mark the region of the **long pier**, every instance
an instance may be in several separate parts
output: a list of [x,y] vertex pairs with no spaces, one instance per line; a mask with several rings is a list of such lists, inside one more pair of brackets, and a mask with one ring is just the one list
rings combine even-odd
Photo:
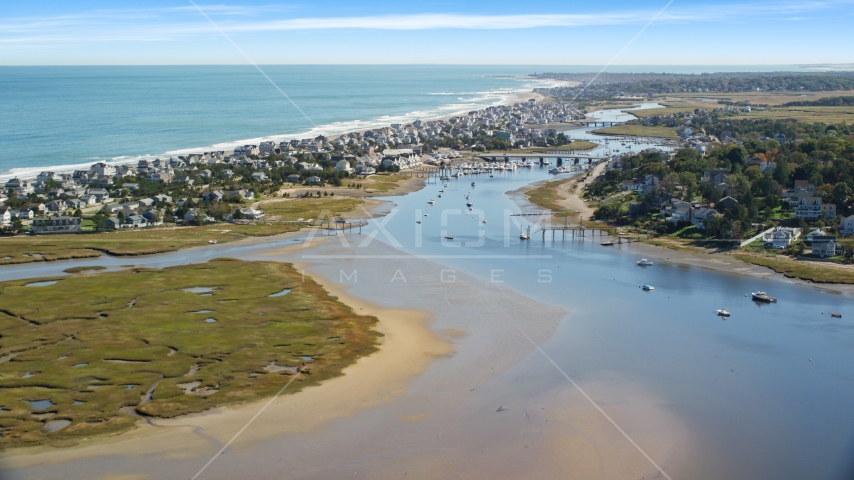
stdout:
[[541,232],[542,240],[545,241],[548,232],[551,232],[552,240],[555,240],[558,232],[562,233],[562,239],[565,239],[568,232],[573,239],[579,236],[585,238],[589,231],[591,239],[597,236],[601,237],[608,235],[616,237],[614,244],[632,243],[639,241],[640,237],[633,238],[618,236],[616,229],[586,228],[581,225],[551,225],[540,228]]

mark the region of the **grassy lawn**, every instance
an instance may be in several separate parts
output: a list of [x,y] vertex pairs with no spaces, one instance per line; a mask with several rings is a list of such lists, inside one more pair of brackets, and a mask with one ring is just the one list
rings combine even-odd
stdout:
[[349,197],[316,197],[312,198],[303,198],[281,199],[266,201],[257,207],[265,211],[267,219],[276,220],[320,219],[327,220],[332,220],[341,214],[352,211],[364,202],[360,199]]
[[[0,448],[41,444],[68,445],[81,438],[130,430],[139,416],[171,417],[224,405],[257,400],[272,395],[300,371],[287,394],[340,374],[344,367],[377,348],[373,317],[359,316],[289,264],[218,259],[204,264],[61,277],[54,285],[26,287],[33,280],[0,282],[0,357],[10,358],[0,371]],[[68,426],[51,434],[46,428],[46,422],[68,420]],[[34,406],[26,403],[45,400],[53,403]],[[275,297],[270,296],[287,289],[291,292]],[[145,394],[153,389],[149,402]]]
[[363,180],[356,180],[354,183],[367,188],[369,192],[385,193],[397,187],[401,180],[412,178],[410,176],[401,174],[383,173],[378,174],[369,176]]
[[747,263],[767,267],[788,277],[801,279],[819,283],[831,283],[854,284],[854,266],[847,266],[826,262],[815,262],[796,260],[781,256],[769,257],[755,257],[748,255],[738,255],[735,257]]
[[[81,258],[99,257],[102,252],[114,255],[139,255],[160,253],[207,245],[209,240],[215,240],[220,243],[234,241],[250,237],[274,235],[296,231],[301,227],[295,224],[277,223],[254,223],[247,225],[217,224],[195,227],[169,227],[71,235],[20,236],[0,238],[0,265]],[[322,214],[330,218],[355,210],[363,200],[344,197],[320,197],[315,198],[276,200],[260,205],[271,219],[296,220],[300,218],[309,219],[320,219]]]
[[674,139],[678,138],[676,130],[670,127],[649,126],[635,125],[618,125],[601,129],[593,130],[592,133],[606,135],[620,135],[633,136],[656,137],[670,139]]

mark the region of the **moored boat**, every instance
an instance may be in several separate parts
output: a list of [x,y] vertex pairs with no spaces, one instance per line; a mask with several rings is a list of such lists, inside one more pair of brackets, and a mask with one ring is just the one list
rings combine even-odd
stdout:
[[717,315],[720,316],[724,317],[728,317],[730,316],[730,312],[729,312],[725,309],[719,309],[721,310],[717,310]]
[[642,286],[642,289],[645,291],[653,291],[654,289],[654,287],[652,285],[646,284]]
[[603,246],[613,246],[615,245],[613,241],[607,241],[605,242],[601,242],[600,245]]
[[647,259],[642,259],[636,262],[638,266],[653,266],[654,264],[653,262]]
[[765,292],[760,291],[752,293],[752,300],[760,302],[769,303],[776,303],[778,299],[768,296]]

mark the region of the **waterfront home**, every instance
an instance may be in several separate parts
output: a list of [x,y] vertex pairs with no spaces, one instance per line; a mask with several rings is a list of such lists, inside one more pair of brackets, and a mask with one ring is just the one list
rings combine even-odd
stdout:
[[767,247],[782,249],[786,248],[800,236],[800,229],[783,227],[777,227],[770,232],[765,233],[763,236],[763,240]]
[[90,170],[94,172],[100,176],[111,177],[116,175],[116,167],[112,165],[107,164],[103,162],[99,162],[91,166]]
[[122,183],[122,188],[130,191],[134,191],[139,189],[139,184],[137,183],[124,183],[123,185]]
[[166,183],[170,183],[172,179],[172,175],[167,172],[152,172],[145,178],[146,182],[153,183],[163,182]]
[[809,221],[814,221],[823,218],[833,219],[836,215],[836,208],[835,204],[822,204],[821,197],[807,197],[801,199],[798,203],[795,210],[795,219],[803,219]]
[[287,176],[287,181],[293,183],[300,183],[300,176],[297,174],[292,174]]
[[142,214],[142,217],[145,218],[150,226],[159,225],[163,224],[162,218],[159,212],[155,210],[150,210]]
[[35,234],[72,233],[81,233],[81,219],[76,217],[62,216],[53,216],[43,219],[34,219],[31,231]]
[[844,247],[836,242],[837,240],[835,236],[818,236],[812,238],[811,245],[812,254],[823,258],[836,256],[844,254]]
[[109,195],[108,191],[103,188],[89,188],[86,193],[91,196],[95,196],[97,203],[107,203],[112,200]]
[[706,228],[704,221],[713,217],[721,215],[714,209],[705,207],[701,207],[693,211],[691,215],[691,221],[694,226],[699,229],[703,230]]
[[122,228],[122,223],[117,216],[112,216],[105,219],[105,226],[107,229],[116,230]]
[[125,217],[124,226],[128,228],[141,228],[149,226],[148,220],[144,217],[140,215],[132,214]]
[[255,172],[251,175],[253,179],[253,180],[260,181],[267,181],[269,178],[265,173],[261,172]]
[[249,207],[240,209],[240,211],[243,215],[245,219],[250,220],[259,220],[265,216],[265,211],[256,209]]
[[12,216],[11,213],[12,210],[7,206],[0,206],[0,225],[7,225],[11,223]]
[[846,236],[854,235],[854,215],[851,215],[841,220],[840,226],[841,224],[840,233],[841,235]]
[[188,210],[184,216],[184,221],[190,223],[196,223],[201,224],[214,221],[214,219],[210,217],[204,212],[197,208],[193,208]]
[[319,184],[321,181],[320,177],[315,176],[311,176],[306,179],[306,181],[310,184]]
[[150,198],[145,198],[137,201],[139,207],[151,207],[155,202],[155,200]]

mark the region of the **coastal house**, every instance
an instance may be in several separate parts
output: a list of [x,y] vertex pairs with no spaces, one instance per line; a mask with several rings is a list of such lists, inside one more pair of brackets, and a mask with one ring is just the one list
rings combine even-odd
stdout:
[[782,249],[787,248],[791,243],[797,239],[800,234],[800,229],[783,227],[776,227],[775,229],[763,235],[763,241],[767,247]]
[[141,228],[149,226],[148,220],[144,217],[140,215],[133,214],[125,217],[124,224],[125,228]]
[[234,197],[238,197],[239,200],[244,201],[250,201],[255,199],[255,195],[254,191],[245,189],[239,189],[241,190],[229,191],[223,191],[225,198]]
[[636,180],[632,179],[628,180],[623,180],[621,187],[622,191],[638,191],[640,187],[640,186]]
[[311,176],[306,179],[307,183],[312,184],[317,184],[321,183],[321,178],[316,176]]
[[184,221],[190,223],[196,223],[201,224],[215,221],[204,212],[197,208],[192,208],[187,211],[184,216]]
[[300,176],[297,174],[292,174],[287,176],[287,181],[293,183],[300,183]]
[[807,221],[814,221],[820,218],[825,218],[832,219],[836,217],[836,208],[835,204],[822,204],[821,197],[807,197],[801,199],[797,205],[795,211],[794,219],[803,219]]
[[134,191],[139,189],[139,184],[137,183],[124,183],[123,185],[122,183],[122,188],[130,191]]
[[73,233],[81,233],[81,219],[76,217],[62,216],[53,216],[43,219],[37,219],[33,221],[32,230],[33,234]]
[[218,190],[213,190],[215,191],[210,191],[206,192],[201,196],[202,200],[211,203],[218,202],[222,201],[225,195],[222,191]]
[[50,212],[62,212],[68,209],[66,201],[61,199],[57,199],[49,202],[45,204],[46,210]]
[[264,217],[265,213],[263,210],[260,210],[249,207],[240,209],[240,211],[245,219],[250,220],[258,220]]
[[261,181],[261,182],[269,180],[269,177],[263,172],[253,172],[251,176],[253,180],[257,181]]
[[844,254],[844,247],[838,243],[835,236],[818,236],[813,238],[810,244],[813,255],[817,255],[822,258],[827,257],[831,257]]
[[349,173],[351,173],[353,170],[350,165],[350,164],[346,159],[342,159],[337,162],[335,167],[335,171],[343,171]]
[[117,216],[112,216],[105,219],[105,229],[116,230],[122,228],[122,222]]
[[693,211],[691,215],[691,221],[693,225],[697,228],[701,230],[705,230],[705,220],[710,219],[716,216],[721,215],[714,209],[706,207],[702,207]]
[[854,235],[854,215],[850,215],[850,216],[843,218],[840,223],[840,235],[845,236],[849,236]]
[[8,206],[0,206],[0,225],[6,225],[10,224],[12,219],[11,210]]
[[172,202],[172,197],[168,195],[164,194],[158,194],[151,198],[158,202],[165,204],[171,204]]

